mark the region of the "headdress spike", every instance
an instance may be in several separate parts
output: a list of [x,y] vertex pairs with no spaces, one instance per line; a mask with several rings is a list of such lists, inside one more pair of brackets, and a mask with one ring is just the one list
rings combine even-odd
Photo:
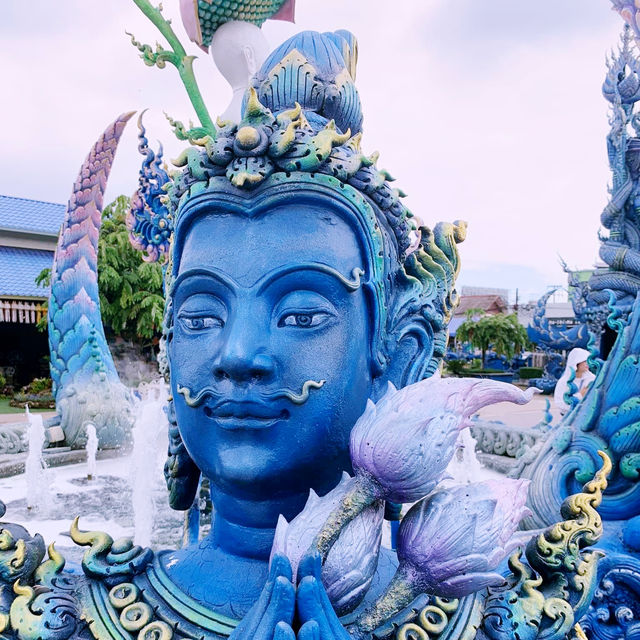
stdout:
[[271,111],[263,105],[261,103],[254,87],[250,87],[248,91],[248,97],[243,116],[243,122],[247,121],[253,124],[260,122],[274,122],[275,120]]

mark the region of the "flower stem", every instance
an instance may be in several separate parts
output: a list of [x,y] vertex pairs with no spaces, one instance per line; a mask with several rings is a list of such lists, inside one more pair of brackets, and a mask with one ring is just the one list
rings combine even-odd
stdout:
[[373,504],[378,498],[377,485],[372,479],[357,474],[352,480],[349,488],[338,506],[331,514],[320,531],[316,536],[310,549],[319,551],[324,563],[331,548],[338,538],[343,528],[365,509]]
[[147,18],[155,25],[170,45],[175,55],[166,56],[166,60],[172,63],[177,69],[191,102],[203,128],[205,128],[210,135],[215,138],[216,130],[196,81],[193,69],[194,56],[188,56],[180,41],[171,26],[170,21],[164,18],[159,8],[154,7],[149,0],[132,0]]
[[364,613],[355,623],[356,635],[360,634],[366,636],[410,604],[419,593],[411,579],[411,573],[401,564],[396,572],[387,589]]

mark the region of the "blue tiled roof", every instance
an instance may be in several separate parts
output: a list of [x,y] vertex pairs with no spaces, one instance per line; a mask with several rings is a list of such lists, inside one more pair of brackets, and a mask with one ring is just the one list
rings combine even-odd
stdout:
[[35,285],[35,277],[45,268],[51,268],[53,264],[54,252],[50,251],[0,246],[0,296],[14,296],[37,297],[43,298],[48,296],[48,289]]
[[0,228],[4,228],[57,235],[61,226],[66,209],[65,205],[15,197],[0,195]]

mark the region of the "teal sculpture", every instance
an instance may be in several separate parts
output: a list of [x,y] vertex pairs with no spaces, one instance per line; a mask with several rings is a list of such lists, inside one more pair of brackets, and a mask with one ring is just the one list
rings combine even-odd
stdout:
[[[600,219],[607,233],[601,236],[601,256],[608,267],[596,270],[584,291],[584,306],[581,310],[582,325],[575,331],[576,335],[588,327],[590,332],[589,346],[595,379],[583,400],[533,444],[521,447],[510,476],[531,480],[528,502],[531,513],[522,523],[531,529],[550,525],[563,501],[579,487],[599,466],[599,451],[606,451],[612,461],[610,483],[599,510],[605,522],[605,534],[597,548],[604,556],[598,567],[598,587],[581,623],[590,638],[600,640],[636,638],[640,630],[640,487],[638,483],[640,464],[639,438],[640,374],[638,359],[640,348],[640,301],[638,297],[638,274],[635,264],[638,257],[638,118],[635,106],[640,98],[640,63],[632,39],[638,36],[638,4],[625,0],[613,0],[613,5],[627,22],[618,51],[610,56],[603,93],[612,106],[607,144],[613,177],[610,201]],[[615,343],[604,363],[597,359],[597,344],[605,324],[615,337]],[[485,438],[480,426],[476,431],[479,439]]]
[[[203,476],[208,481],[215,512],[210,534],[179,549],[155,552],[99,532],[82,531],[77,517],[70,530],[76,544],[87,546],[81,573],[64,572],[64,558],[51,546],[45,561],[43,540],[7,523],[0,534],[0,634],[17,640],[225,638],[240,640],[412,638],[569,638],[592,599],[599,555],[587,548],[603,535],[598,508],[611,466],[607,454],[582,489],[565,501],[553,526],[534,535],[515,532],[526,511],[527,481],[507,480],[450,490],[440,486],[460,432],[479,408],[496,401],[527,402],[531,394],[494,381],[443,379],[436,373],[446,347],[447,324],[457,300],[454,286],[459,267],[457,244],[465,238],[465,223],[418,226],[387,171],[361,149],[361,106],[354,84],[355,40],[351,34],[304,32],[287,41],[264,65],[248,93],[241,122],[212,122],[204,110],[198,126],[174,128],[190,145],[176,161],[155,219],[172,221],[165,275],[166,309],[164,326],[172,397],[169,404],[170,444],[165,473],[172,507],[185,511],[193,505]],[[156,9],[146,5],[146,13],[169,37],[173,52],[136,43],[147,63],[172,62],[185,76],[191,98],[202,107],[173,30]],[[397,553],[381,546],[381,525],[386,503],[415,503],[399,524]],[[284,77],[288,82],[270,108],[260,97],[274,93]]]
[[101,448],[127,446],[132,422],[132,407],[129,391],[120,381],[107,344],[101,317],[97,273],[98,238],[102,219],[103,195],[118,143],[123,130],[132,113],[121,115],[108,127],[89,153],[80,170],[69,201],[55,254],[48,309],[48,332],[50,352],[50,367],[57,414],[51,423],[60,425],[64,432],[66,444],[75,447],[83,447],[86,441],[85,425],[91,423],[95,425]]

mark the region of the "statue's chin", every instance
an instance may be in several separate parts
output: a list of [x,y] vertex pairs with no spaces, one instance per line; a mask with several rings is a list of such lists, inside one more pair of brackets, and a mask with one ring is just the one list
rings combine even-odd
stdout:
[[278,501],[297,494],[306,498],[312,485],[320,493],[324,493],[334,487],[339,481],[343,468],[333,459],[330,463],[322,465],[315,460],[294,459],[279,457],[276,452],[263,450],[259,447],[246,446],[220,452],[215,470],[203,470],[204,475],[208,477],[215,491],[241,499],[255,501]]

